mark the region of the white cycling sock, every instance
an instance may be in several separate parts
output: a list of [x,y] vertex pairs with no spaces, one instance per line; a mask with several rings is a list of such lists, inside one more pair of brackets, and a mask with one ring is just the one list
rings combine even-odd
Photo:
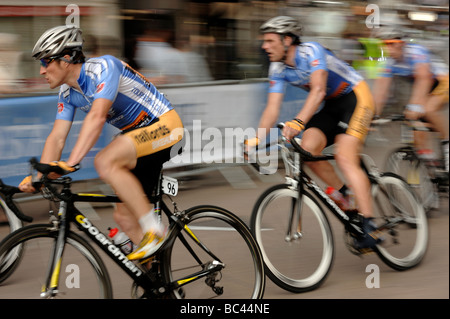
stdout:
[[164,234],[164,227],[162,223],[159,220],[154,210],[152,209],[151,211],[144,216],[139,219],[139,223],[141,227],[144,232],[152,231],[161,236]]

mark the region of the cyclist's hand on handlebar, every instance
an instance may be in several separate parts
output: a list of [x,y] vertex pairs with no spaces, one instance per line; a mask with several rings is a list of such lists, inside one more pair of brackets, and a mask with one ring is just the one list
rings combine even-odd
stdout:
[[255,138],[252,138],[244,140],[244,158],[247,159],[248,159],[248,153],[255,148],[260,144],[260,139],[257,137],[253,137]]
[[18,187],[22,192],[31,193],[32,193],[36,192],[40,190],[42,186],[42,184],[40,181],[36,182],[33,182],[32,174],[28,176],[26,176],[19,185]]
[[302,120],[296,119],[292,119],[294,120],[286,121],[282,133],[285,138],[289,141],[296,136],[302,131],[305,129],[305,125]]
[[52,172],[48,174],[48,178],[55,179],[63,175],[64,175],[75,172],[79,169],[79,164],[72,166],[68,165],[65,161],[57,161],[49,163],[49,165],[54,167],[54,169],[52,169]]
[[36,191],[32,184],[32,176],[30,175],[26,177],[25,177],[19,185],[19,189],[23,192],[32,193]]
[[260,141],[261,140],[257,137],[253,137],[255,138],[249,138],[251,139],[244,140],[244,145],[249,148],[251,147],[255,147],[259,145]]

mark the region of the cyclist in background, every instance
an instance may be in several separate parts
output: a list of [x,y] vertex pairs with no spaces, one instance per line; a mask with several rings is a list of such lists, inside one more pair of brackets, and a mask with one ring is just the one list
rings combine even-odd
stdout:
[[[304,130],[301,143],[303,148],[314,155],[319,155],[326,146],[335,144],[335,159],[346,180],[352,187],[359,212],[362,216],[363,228],[367,235],[361,242],[355,243],[357,248],[370,248],[379,242],[372,219],[373,215],[369,180],[360,167],[360,152],[374,113],[373,99],[368,86],[357,72],[347,64],[339,59],[329,50],[315,42],[300,42],[301,26],[294,17],[280,16],[269,20],[260,27],[263,37],[263,48],[267,53],[271,62],[269,70],[270,83],[267,104],[259,123],[259,128],[264,128],[267,134],[278,118],[286,84],[290,83],[309,92],[305,102],[295,118],[286,122],[282,133],[289,141]],[[308,162],[308,166],[328,185],[346,194],[346,186],[337,175],[332,165],[327,160],[318,162]],[[265,136],[258,136],[245,142],[248,148],[257,146]],[[324,107],[318,112],[319,107],[324,100]]]
[[[436,131],[440,133],[441,142],[443,150],[446,170],[448,171],[448,140],[449,136],[448,127],[448,118],[440,113],[443,107],[449,100],[449,75],[448,66],[436,57],[432,57],[430,53],[425,47],[418,44],[410,43],[405,42],[404,37],[402,32],[395,28],[386,26],[379,31],[378,36],[384,43],[389,56],[379,78],[375,81],[374,92],[377,116],[381,114],[388,96],[390,86],[394,75],[410,78],[412,83],[412,92],[405,110],[405,116],[409,119],[413,120],[424,119],[431,124]],[[426,159],[432,159],[435,157],[427,147],[427,133],[415,131],[414,136],[415,142],[419,153]]]
[[[141,75],[119,59],[107,55],[86,60],[82,51],[82,32],[78,27],[58,26],[44,32],[33,49],[32,56],[41,63],[40,74],[45,77],[51,89],[60,86],[56,118],[53,128],[46,140],[40,162],[57,164],[66,174],[75,171],[78,165],[96,143],[106,122],[120,129],[121,133],[107,146],[96,155],[94,165],[101,179],[111,186],[123,202],[117,205],[113,218],[134,243],[141,243],[127,258],[140,259],[149,256],[161,245],[165,237],[166,229],[158,220],[148,199],[151,196],[164,162],[168,161],[175,151],[171,152],[172,147],[181,140],[183,132],[181,120],[169,101],[149,82]],[[77,108],[87,113],[75,145],[66,161],[60,159]],[[24,179],[20,185],[22,191],[31,192],[35,191],[30,176]],[[54,178],[60,177],[55,174]]]

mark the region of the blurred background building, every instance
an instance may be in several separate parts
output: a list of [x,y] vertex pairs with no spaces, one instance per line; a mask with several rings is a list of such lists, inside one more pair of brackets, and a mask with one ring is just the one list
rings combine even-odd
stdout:
[[[380,24],[397,25],[407,33],[410,40],[426,45],[448,63],[448,0],[353,0],[345,1],[311,0],[257,1],[245,0],[223,1],[191,0],[0,0],[0,176],[5,183],[18,184],[29,171],[27,162],[30,157],[40,156],[45,140],[52,126],[57,100],[58,89],[50,90],[44,78],[39,75],[40,65],[30,57],[34,44],[44,31],[54,26],[66,24],[80,24],[85,39],[84,50],[88,57],[111,54],[124,60],[146,76],[162,90],[177,108],[189,136],[182,161],[172,165],[203,164],[204,146],[211,142],[209,137],[197,143],[196,138],[210,128],[221,136],[217,138],[223,147],[218,147],[214,162],[233,162],[238,156],[237,136],[224,134],[231,128],[238,130],[256,127],[266,103],[268,60],[261,48],[260,25],[269,18],[279,15],[296,16],[304,26],[303,41],[317,41],[328,47],[362,73],[371,85],[385,56],[374,34]],[[107,144],[116,132],[107,125],[98,143],[83,161],[83,169],[76,173],[75,179],[97,178],[93,164],[96,152]],[[288,86],[278,121],[284,121],[293,117],[306,99],[307,92]],[[410,83],[399,78],[392,87],[392,97],[386,110],[404,107]],[[72,133],[63,154],[63,158],[69,154],[81,125],[84,112],[78,112]],[[212,158],[207,151],[208,164]]]
[[268,62],[260,47],[261,43],[258,28],[266,19],[281,14],[299,17],[304,26],[304,40],[318,40],[371,78],[370,65],[375,63],[379,53],[371,40],[375,28],[367,28],[367,19],[379,13],[368,10],[368,5],[376,5],[380,10],[379,22],[383,24],[398,24],[416,41],[427,44],[448,62],[448,0],[365,0],[342,1],[313,0],[257,1],[245,0],[223,1],[187,0],[97,0],[69,2],[53,0],[0,0],[0,91],[4,94],[17,94],[47,90],[46,85],[39,76],[39,64],[31,60],[30,54],[35,42],[44,30],[54,26],[64,24],[71,13],[66,10],[70,3],[76,4],[80,11],[80,25],[85,35],[85,50],[88,56],[111,54],[122,58],[159,84],[200,82],[212,80],[263,78],[267,76]]

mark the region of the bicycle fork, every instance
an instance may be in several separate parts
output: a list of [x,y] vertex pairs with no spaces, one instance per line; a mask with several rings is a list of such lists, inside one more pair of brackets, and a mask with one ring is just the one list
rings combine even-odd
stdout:
[[54,227],[51,229],[59,233],[55,239],[53,249],[50,257],[49,264],[45,278],[46,282],[42,285],[40,296],[42,298],[51,298],[57,295],[59,283],[62,258],[64,250],[67,233],[68,224],[66,218],[67,202],[61,202],[58,214],[59,220],[54,222]]
[[301,210],[302,204],[302,185],[295,180],[291,178],[287,178],[287,182],[296,190],[298,195],[296,198],[292,198],[289,216],[289,220],[286,231],[285,240],[287,242],[291,242],[302,238]]

